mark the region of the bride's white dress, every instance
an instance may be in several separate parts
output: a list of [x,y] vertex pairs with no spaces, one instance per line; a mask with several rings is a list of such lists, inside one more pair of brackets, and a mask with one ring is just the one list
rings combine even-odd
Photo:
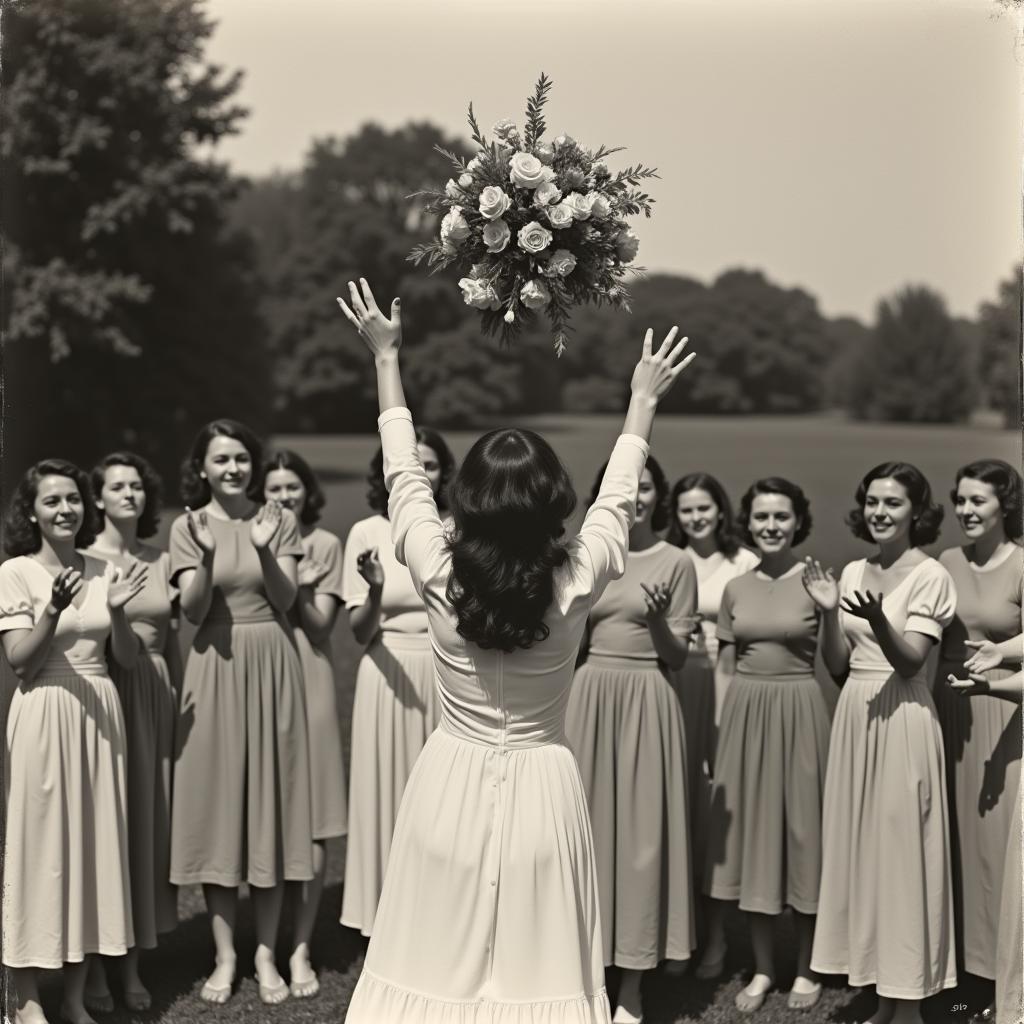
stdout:
[[622,575],[647,443],[637,436],[621,435],[612,454],[598,500],[591,507],[578,537],[569,544],[569,562],[556,572],[556,597],[545,619],[551,635],[526,651],[485,651],[459,638],[445,592],[451,566],[442,524],[420,463],[410,413],[396,408],[379,417],[396,557],[408,566],[427,609],[441,708],[441,723],[426,744],[411,774],[399,813],[381,899],[365,963],[347,1014],[348,1024],[483,1024],[586,1024],[611,1020],[606,993],[591,829],[578,767],[564,737],[564,716],[577,653],[590,608],[609,581]]

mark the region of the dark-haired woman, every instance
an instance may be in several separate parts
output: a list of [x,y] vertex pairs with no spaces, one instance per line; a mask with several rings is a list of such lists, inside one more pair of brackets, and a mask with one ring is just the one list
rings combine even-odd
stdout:
[[347,810],[344,764],[338,717],[331,637],[343,599],[341,542],[334,534],[316,525],[326,501],[317,479],[307,462],[297,452],[286,450],[275,453],[266,464],[264,474],[264,496],[289,511],[298,519],[303,555],[298,565],[298,596],[289,615],[302,667],[309,746],[314,879],[295,886],[293,951],[289,962],[291,995],[306,999],[319,993],[319,982],[310,962],[310,944],[326,873],[326,840],[346,834]]
[[[788,905],[796,913],[797,973],[788,998],[789,1008],[807,1010],[817,1003],[822,989],[809,968],[821,870],[821,815],[830,726],[828,710],[814,673],[821,612],[802,584],[802,563],[792,550],[809,536],[812,523],[809,502],[799,485],[774,476],[756,481],[743,496],[739,515],[745,540],[761,553],[757,568],[725,584],[717,628],[719,648],[716,672],[726,691],[714,774],[703,891],[715,901],[736,902],[749,916],[755,960],[755,975],[734,1001],[743,1013],[759,1009],[776,978],[773,948],[774,921]],[[724,902],[717,902],[711,914],[705,965],[721,964],[725,955]]]
[[991,649],[1010,641],[1019,667],[1022,648],[1021,619],[1024,554],[1018,542],[1022,531],[1022,480],[1017,470],[1001,460],[981,460],[958,469],[951,498],[966,544],[944,550],[938,559],[952,577],[957,593],[956,617],[943,635],[940,665],[936,675],[935,696],[945,742],[947,778],[955,827],[953,832],[958,944],[966,972],[994,981],[996,974],[996,940],[1000,913],[1003,863],[1008,838],[1014,828],[1014,801],[1020,778],[1021,722],[1020,708],[1001,700],[966,701],[946,685],[946,678],[982,668],[992,682],[1015,671],[1009,662],[978,649],[985,645]]
[[[671,676],[682,706],[686,735],[691,847],[699,887],[703,866],[710,794],[710,779],[718,727],[725,694],[715,692],[718,648],[716,629],[723,591],[728,582],[757,566],[759,557],[741,544],[737,536],[731,503],[722,483],[706,472],[693,472],[682,477],[672,489],[669,501],[671,519],[666,539],[689,555],[697,574],[699,630],[693,633],[685,665]],[[722,964],[716,956],[697,967],[698,977],[715,977]]]
[[[665,960],[688,961],[695,944],[687,805],[685,733],[680,705],[666,672],[682,668],[696,620],[697,584],[694,565],[684,553],[655,535],[667,526],[669,485],[658,462],[650,455],[641,474],[624,575],[610,584],[590,609],[587,655],[575,674],[566,714],[566,735],[579,764],[594,833],[605,965],[622,968],[616,1022],[641,1019],[640,985],[643,973]],[[600,468],[590,499],[597,499],[606,469]]]
[[87,474],[64,460],[45,460],[30,469],[16,487],[5,524],[5,548],[11,557],[0,566],[0,632],[5,655],[19,680],[8,714],[5,756],[6,809],[2,939],[3,963],[10,969],[17,989],[16,1020],[21,1024],[45,1023],[38,992],[37,970],[64,968],[64,997],[60,1016],[74,1024],[92,1024],[83,1001],[89,955],[123,956],[134,944],[129,873],[124,720],[116,689],[107,671],[106,645],[117,662],[130,669],[138,654],[138,641],[127,619],[126,606],[146,585],[146,565],[132,562],[124,572],[75,549],[93,543],[96,522]]
[[[148,567],[145,586],[126,608],[129,621],[143,648],[130,671],[112,663],[109,669],[122,703],[126,727],[128,826],[132,904],[135,944],[121,963],[125,1006],[132,1010],[147,1010],[152,1000],[138,974],[139,950],[156,948],[159,935],[173,930],[177,923],[177,889],[169,882],[171,792],[174,749],[174,729],[181,678],[180,652],[172,617],[177,596],[170,582],[170,564],[168,554],[142,541],[155,535],[159,516],[160,479],[150,465],[136,453],[118,452],[104,457],[91,473],[92,498],[101,522],[101,531],[87,553],[125,570],[134,561]],[[87,997],[90,1008],[109,1011],[114,1005],[101,970],[90,979]]]
[[948,807],[941,732],[930,687],[939,640],[955,614],[956,590],[947,570],[919,548],[936,540],[943,515],[923,474],[911,464],[892,462],[878,465],[861,480],[848,521],[856,537],[876,543],[876,554],[847,564],[838,582],[811,560],[805,570],[805,586],[823,612],[822,650],[827,667],[836,680],[846,679],[835,711],[825,786],[822,878],[812,960],[814,971],[848,975],[851,986],[875,985],[880,1002],[871,1024],[920,1024],[920,1000],[956,984]]
[[273,960],[285,881],[308,882],[313,878],[309,761],[301,666],[286,616],[297,594],[297,564],[303,552],[294,516],[274,503],[263,504],[257,474],[262,464],[260,443],[247,428],[231,420],[216,420],[200,430],[182,472],[182,494],[187,510],[170,528],[171,579],[179,588],[182,611],[198,628],[187,659],[176,741],[178,750],[172,810],[171,882],[203,885],[216,949],[216,967],[200,991],[203,1001],[222,1004],[231,996],[236,964],[234,936],[238,886],[248,882],[255,911],[257,938],[255,965],[261,1001],[279,1004],[290,992]]
[[515,429],[493,430],[475,442],[448,491],[454,524],[449,538],[422,468],[397,365],[401,328],[397,299],[389,321],[380,313],[365,281],[362,294],[350,284],[351,309],[344,309],[375,356],[381,412],[380,423],[396,555],[407,566],[427,608],[443,715],[410,776],[398,820],[374,931],[347,1017],[348,1024],[457,1020],[509,1024],[608,1024],[610,1014],[606,993],[593,847],[586,800],[575,759],[564,738],[564,714],[577,653],[592,604],[610,579],[623,573],[639,483],[657,403],[686,364],[673,330],[655,354],[650,330],[633,377],[630,407],[600,490],[576,540],[560,540],[576,499],[567,473],[548,444],[533,432]]
[[[354,523],[346,541],[342,589],[354,637],[365,648],[357,670],[352,718],[350,805],[341,923],[371,935],[399,808],[411,770],[439,719],[433,658],[427,628],[427,613],[408,568],[396,560],[383,471],[383,453],[379,450],[370,464],[368,502],[375,515]],[[420,426],[416,431],[419,456],[439,509],[446,509],[446,488],[455,470],[454,458],[439,432]]]

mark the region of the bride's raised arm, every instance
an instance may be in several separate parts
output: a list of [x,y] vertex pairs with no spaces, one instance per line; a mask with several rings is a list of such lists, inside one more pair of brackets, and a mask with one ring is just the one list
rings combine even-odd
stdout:
[[672,386],[679,375],[695,356],[694,352],[682,358],[688,338],[676,340],[678,329],[673,326],[657,351],[653,352],[653,330],[646,330],[641,358],[634,370],[631,382],[631,397],[622,430],[608,463],[596,501],[591,505],[580,532],[580,539],[589,552],[593,570],[592,600],[596,600],[609,581],[623,575],[630,528],[635,517],[638,488],[648,452],[648,444],[658,403]]

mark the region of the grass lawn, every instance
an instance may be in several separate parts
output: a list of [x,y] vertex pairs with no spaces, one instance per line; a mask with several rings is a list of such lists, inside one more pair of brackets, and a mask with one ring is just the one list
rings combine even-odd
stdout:
[[[981,427],[910,427],[852,424],[825,417],[806,418],[736,419],[665,417],[656,426],[653,450],[671,479],[700,468],[718,475],[735,497],[757,476],[785,475],[801,484],[809,495],[816,525],[804,549],[838,568],[869,549],[851,536],[842,522],[861,474],[880,461],[900,458],[920,465],[944,501],[960,464],[984,456],[1003,458],[1015,465],[1022,463],[1019,434]],[[243,897],[239,917],[240,986],[226,1007],[208,1007],[197,998],[201,983],[212,964],[212,946],[201,893],[195,886],[181,891],[179,928],[155,951],[143,955],[142,972],[154,995],[154,1006],[150,1012],[132,1014],[120,1008],[100,1019],[115,1024],[130,1022],[262,1021],[292,1024],[341,1020],[361,966],[365,941],[338,923],[345,840],[331,842],[328,882],[314,939],[314,956],[321,977],[321,997],[268,1008],[259,1002],[251,965],[255,944],[250,903]],[[731,918],[726,977],[705,984],[659,971],[649,976],[644,989],[648,1024],[722,1024],[740,1019],[732,998],[745,981],[752,963],[745,924],[738,913]],[[328,500],[322,525],[344,538],[353,522],[366,515],[364,474],[377,442],[376,435],[348,437],[301,437],[278,439],[307,455],[323,479]],[[550,417],[530,424],[546,434],[568,465],[583,502],[596,471],[606,457],[622,420],[612,417]],[[773,993],[754,1019],[769,1024],[795,1024],[799,1021],[861,1022],[874,1010],[874,994],[853,992],[838,978],[829,980],[820,1005],[808,1015],[786,1009],[784,993]],[[985,990],[968,982],[929,1001],[924,1009],[928,1024],[963,1020],[987,1001]],[[335,634],[341,726],[347,754],[357,650],[343,620]],[[787,917],[779,923],[779,981],[784,987],[792,980],[794,932]],[[52,1021],[56,1021],[60,998],[59,973],[51,972],[44,981],[44,1003]],[[937,550],[958,542],[958,532],[946,500],[948,520]],[[454,432],[447,437],[460,458],[477,435]],[[286,964],[287,944],[281,943],[278,962]],[[286,911],[282,934],[287,934],[291,921]],[[116,981],[116,962],[110,962],[112,983]],[[164,536],[173,516],[164,515]],[[614,995],[615,977],[608,977]]]

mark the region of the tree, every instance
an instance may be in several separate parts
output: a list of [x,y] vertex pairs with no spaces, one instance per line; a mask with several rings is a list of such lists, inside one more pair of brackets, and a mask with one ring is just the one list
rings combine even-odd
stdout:
[[401,292],[409,352],[436,331],[450,331],[467,321],[469,313],[451,275],[431,277],[405,261],[410,249],[438,228],[412,194],[446,180],[452,165],[433,148],[437,146],[469,156],[463,144],[428,124],[413,123],[390,132],[370,123],[345,140],[332,137],[314,140],[300,175],[256,183],[234,209],[235,224],[252,229],[259,245],[266,289],[263,307],[271,328],[276,384],[275,409],[280,428],[334,432],[364,428],[374,420],[375,392],[363,353],[353,341],[334,300],[357,275],[368,278],[382,304]]
[[236,130],[244,111],[231,102],[240,78],[204,61],[202,49],[213,28],[197,0],[13,0],[3,12],[2,85],[3,220],[5,231],[5,471],[11,475],[42,455],[62,454],[86,463],[111,447],[135,446],[172,473],[184,442],[180,432],[193,430],[201,419],[232,412],[258,426],[268,403],[264,329],[257,315],[251,253],[244,240],[224,232],[224,209],[237,188],[226,168],[206,155],[221,137]]
[[931,423],[963,421],[973,411],[977,393],[971,357],[963,338],[947,311],[942,296],[927,288],[911,286],[879,304],[872,336],[852,365],[849,398],[849,412],[857,419]]
[[979,364],[988,404],[1002,413],[1008,427],[1019,427],[1021,423],[1022,384],[1021,379],[1022,321],[1022,267],[1018,267],[1012,276],[1000,284],[997,301],[983,303],[979,309],[980,332]]

